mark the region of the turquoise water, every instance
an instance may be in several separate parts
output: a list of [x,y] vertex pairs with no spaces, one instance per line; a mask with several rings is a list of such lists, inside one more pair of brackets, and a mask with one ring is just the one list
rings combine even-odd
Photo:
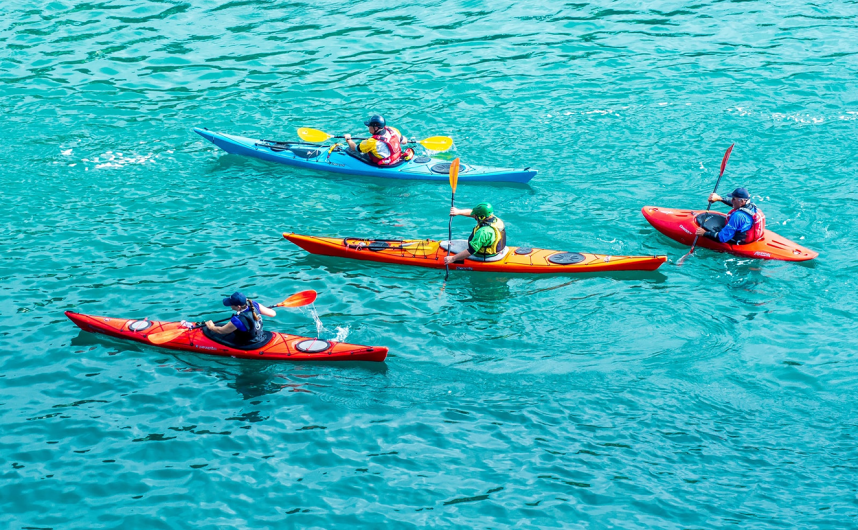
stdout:
[[[3,197],[0,404],[0,525],[11,528],[413,527],[427,525],[466,528],[843,528],[856,526],[856,324],[855,239],[858,114],[858,3],[742,2],[571,3],[451,2],[398,5],[332,2],[53,2],[39,6],[15,0],[0,7],[0,139],[0,193]],[[190,131],[194,125],[254,137],[294,140],[296,126],[357,133],[369,112],[381,112],[409,136],[453,135],[461,160],[486,166],[536,166],[541,172],[529,186],[459,185],[457,206],[489,200],[506,222],[511,244],[615,254],[667,254],[671,260],[656,273],[543,278],[454,273],[443,289],[443,272],[312,257],[281,238],[282,231],[345,236],[444,237],[450,198],[447,185],[327,176],[225,154]],[[171,320],[224,316],[218,298],[238,289],[272,303],[302,289],[316,289],[324,337],[346,334],[348,342],[388,346],[392,355],[381,365],[285,364],[178,354],[82,333],[62,311]],[[822,254],[810,265],[751,261],[703,250],[677,268],[686,248],[656,233],[639,214],[643,205],[704,208],[725,148],[736,142],[720,191],[745,185],[766,213],[770,228]],[[289,310],[266,322],[269,329],[314,336],[317,328],[308,311]],[[462,237],[471,226],[459,217],[453,228]]]

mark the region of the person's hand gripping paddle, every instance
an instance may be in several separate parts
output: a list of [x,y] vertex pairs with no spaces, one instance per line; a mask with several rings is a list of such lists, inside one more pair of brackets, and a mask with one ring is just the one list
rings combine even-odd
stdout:
[[[723,176],[726,165],[735,144],[732,144],[726,151],[721,164],[719,176],[712,194],[717,193],[721,178]],[[681,266],[687,257],[693,254],[699,235],[696,235],[693,241],[690,251],[678,261],[677,265]],[[709,211],[712,203],[709,201],[706,211]]]
[[[458,157],[450,164],[449,178],[452,191],[451,202],[451,210],[454,206],[455,194],[456,191],[460,162]],[[453,217],[452,214],[449,218],[448,231],[448,239],[447,256],[449,256],[452,242],[452,221]],[[445,262],[445,268],[446,272],[444,281],[446,282],[449,276],[449,264]]]
[[[311,304],[315,301],[317,294],[315,290],[307,290],[293,295],[281,302],[271,307],[273,308],[284,307],[301,307]],[[184,328],[165,331],[151,334],[147,337],[150,342],[154,344],[159,345],[169,342],[190,331],[201,327],[205,324],[197,324],[189,328]],[[226,322],[232,317],[220,320],[216,323]]]

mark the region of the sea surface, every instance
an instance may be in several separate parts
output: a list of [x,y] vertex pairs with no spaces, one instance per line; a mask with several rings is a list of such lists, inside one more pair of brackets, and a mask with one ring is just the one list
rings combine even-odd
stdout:
[[[745,1],[560,2],[462,1],[419,2],[131,0],[31,2],[4,0],[0,6],[0,286],[0,527],[13,529],[346,528],[417,528],[838,529],[858,527],[858,324],[858,237],[858,2]],[[446,183],[394,181],[326,175],[227,154],[192,132],[194,126],[257,138],[296,140],[297,126],[358,135],[372,112],[412,137],[452,135],[456,148],[440,156],[486,166],[538,168],[530,185],[459,184],[457,207],[489,201],[506,224],[510,244],[610,254],[666,254],[670,260],[656,272],[576,276],[491,275],[412,268],[311,256],[282,238],[283,231],[336,236],[445,238],[451,190]],[[271,304],[305,288],[319,291],[315,308],[280,310],[265,328],[391,348],[386,364],[337,364],[249,361],[172,352],[82,332],[62,314],[67,310],[114,317],[198,320],[228,316],[219,300],[237,290]],[[744,185],[766,214],[769,228],[821,254],[807,264],[747,260],[702,249],[678,267],[688,248],[657,233],[639,213],[644,205],[704,209],[726,148],[736,143],[718,192]],[[474,222],[458,216],[453,233],[465,238]]]

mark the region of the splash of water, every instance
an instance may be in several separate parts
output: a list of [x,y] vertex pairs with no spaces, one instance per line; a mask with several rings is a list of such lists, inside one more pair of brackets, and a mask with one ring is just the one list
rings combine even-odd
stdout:
[[[309,313],[315,323],[316,329],[316,336],[320,338],[324,338],[323,336],[324,332],[329,331],[322,322],[314,305],[309,309]],[[332,340],[339,342],[344,342],[350,331],[348,326],[342,327],[336,326],[336,335]]]

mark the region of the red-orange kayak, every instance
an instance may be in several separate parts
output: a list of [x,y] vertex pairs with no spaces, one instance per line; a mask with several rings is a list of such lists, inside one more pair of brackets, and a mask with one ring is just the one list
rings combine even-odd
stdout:
[[[675,209],[649,206],[644,206],[642,212],[647,221],[661,233],[674,240],[689,246],[694,242],[696,229],[704,222],[707,229],[719,229],[725,225],[727,216],[719,212]],[[698,238],[697,246],[721,252],[726,252],[740,256],[750,258],[789,261],[807,261],[817,257],[818,253],[797,244],[767,229],[762,238],[752,243],[739,245],[717,242],[702,236]]]
[[[469,259],[451,264],[450,270],[460,270],[505,273],[555,274],[627,271],[653,271],[666,261],[666,256],[618,256],[559,251],[520,247],[508,247],[507,254],[497,261],[485,261]],[[387,263],[444,269],[444,257],[448,254],[444,247],[448,241],[418,240],[389,240],[321,237],[284,233],[285,238],[310,253],[338,257]],[[461,240],[454,240],[454,249],[451,253],[457,253],[455,244],[462,244]]]
[[385,361],[389,348],[362,346],[272,332],[267,343],[252,349],[242,349],[216,342],[207,336],[203,328],[191,329],[166,343],[158,345],[153,344],[146,338],[151,334],[183,328],[180,322],[164,322],[146,319],[138,320],[87,315],[66,311],[65,315],[83,330],[169,349],[241,358],[273,360],[306,361]]

